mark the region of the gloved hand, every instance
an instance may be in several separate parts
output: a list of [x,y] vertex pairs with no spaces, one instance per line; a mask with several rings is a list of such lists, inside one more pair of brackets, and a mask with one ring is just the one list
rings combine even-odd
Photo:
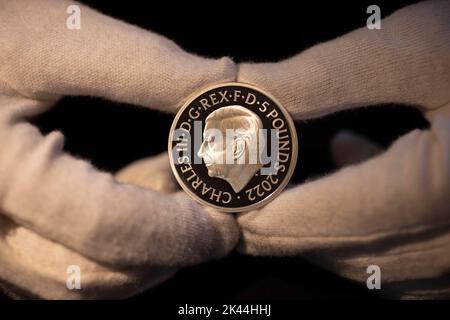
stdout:
[[[317,45],[289,59],[277,63],[243,64],[239,66],[238,80],[260,86],[275,95],[297,120],[323,116],[340,110],[384,103],[397,103],[415,105],[423,111],[432,126],[427,130],[415,130],[399,138],[384,152],[365,162],[348,166],[334,173],[287,190],[262,209],[238,215],[243,236],[239,249],[247,254],[275,256],[300,255],[327,269],[354,280],[364,286],[369,275],[366,271],[369,265],[378,265],[381,270],[381,294],[405,298],[450,297],[450,284],[448,280],[450,263],[450,1],[428,1],[405,7],[382,21],[381,30],[370,30],[364,27],[331,41]],[[334,153],[341,162],[360,160],[366,156],[345,154],[366,143],[345,134],[334,142]],[[376,146],[365,147],[367,155],[376,153]],[[298,167],[302,165],[300,153]],[[378,127],[383,131],[383,122]]]
[[[91,95],[170,112],[180,105],[185,98],[206,84],[236,80],[236,66],[227,58],[217,60],[201,58],[187,53],[171,42],[158,35],[107,17],[81,4],[81,30],[66,29],[67,7],[74,2],[54,0],[0,1],[0,281],[6,289],[18,295],[46,298],[113,298],[130,296],[164,280],[181,267],[224,256],[233,248],[238,239],[238,227],[232,215],[213,212],[199,205],[182,192],[167,194],[170,186],[157,182],[159,158],[135,165],[155,178],[150,190],[117,181],[111,174],[96,170],[90,163],[63,153],[64,136],[58,131],[42,136],[38,129],[27,123],[27,119],[48,109],[63,95]],[[68,265],[78,265],[81,270],[81,290],[69,291],[66,287]],[[120,181],[142,184],[130,168],[120,174]]]

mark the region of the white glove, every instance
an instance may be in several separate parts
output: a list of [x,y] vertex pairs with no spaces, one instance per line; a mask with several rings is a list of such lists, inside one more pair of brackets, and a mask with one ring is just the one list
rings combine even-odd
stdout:
[[[238,80],[260,86],[275,95],[288,109],[295,119],[308,119],[355,107],[385,103],[411,104],[420,108],[429,119],[431,126],[429,130],[414,130],[395,141],[387,151],[365,162],[347,167],[324,177],[287,190],[261,210],[240,214],[238,219],[243,235],[240,251],[254,255],[302,255],[325,268],[356,281],[365,287],[368,276],[366,268],[370,265],[378,265],[381,270],[381,294],[405,298],[450,297],[450,284],[447,280],[450,266],[450,1],[428,1],[405,7],[382,21],[381,30],[370,30],[364,27],[331,41],[317,45],[289,59],[278,63],[240,64]],[[348,139],[342,139],[337,144],[336,156],[341,159],[346,150],[339,151],[339,146],[348,146]],[[300,153],[298,165],[301,171],[302,162]],[[374,153],[375,148],[369,147],[367,153]],[[299,131],[299,144],[303,137]],[[378,127],[383,131],[383,122]]]
[[[38,129],[27,123],[27,118],[47,110],[63,95],[91,95],[166,111],[174,111],[191,92],[211,83],[236,80],[236,65],[227,58],[217,60],[201,58],[187,53],[163,37],[105,16],[81,4],[81,30],[66,29],[67,7],[74,2],[51,0],[15,1],[1,0],[0,6],[0,279],[6,289],[18,295],[46,298],[67,298],[126,297],[161,282],[181,267],[224,256],[233,248],[238,238],[237,223],[231,215],[211,212],[194,202],[184,193],[164,194],[133,185],[120,183],[108,173],[97,171],[90,163],[63,153],[64,136],[57,131],[42,137]],[[70,291],[66,287],[68,265],[78,265],[81,269],[81,290]],[[142,166],[150,176],[158,168],[153,161],[162,161],[157,158]],[[122,181],[141,183],[127,170],[121,174]],[[153,190],[166,191],[155,179]]]

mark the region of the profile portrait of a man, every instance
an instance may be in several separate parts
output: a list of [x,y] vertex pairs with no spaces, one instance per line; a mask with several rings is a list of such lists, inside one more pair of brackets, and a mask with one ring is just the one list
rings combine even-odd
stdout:
[[205,127],[203,133],[203,141],[198,152],[198,156],[202,158],[204,163],[208,170],[208,175],[226,180],[231,186],[236,193],[240,192],[255,174],[262,167],[261,156],[265,143],[260,132],[263,128],[262,122],[258,115],[246,108],[236,105],[221,108],[211,113],[205,120]]

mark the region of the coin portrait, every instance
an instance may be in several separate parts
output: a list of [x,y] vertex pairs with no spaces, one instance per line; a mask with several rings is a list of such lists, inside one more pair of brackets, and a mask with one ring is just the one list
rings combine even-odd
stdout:
[[297,157],[297,136],[291,117],[276,99],[269,94],[251,85],[240,83],[226,83],[207,88],[195,94],[182,106],[173,123],[169,137],[168,150],[172,170],[179,184],[191,197],[203,204],[225,212],[240,212],[255,209],[274,199],[287,184],[295,168]]

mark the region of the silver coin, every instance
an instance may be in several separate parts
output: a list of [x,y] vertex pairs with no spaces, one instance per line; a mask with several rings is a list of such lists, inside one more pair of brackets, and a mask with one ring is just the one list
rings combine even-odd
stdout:
[[232,82],[212,86],[193,95],[180,109],[172,125],[169,137],[168,150],[172,170],[179,184],[192,198],[203,204],[225,212],[241,212],[255,209],[266,204],[277,196],[288,183],[296,166],[298,148],[296,130],[289,114],[274,97],[260,89],[248,84]]

